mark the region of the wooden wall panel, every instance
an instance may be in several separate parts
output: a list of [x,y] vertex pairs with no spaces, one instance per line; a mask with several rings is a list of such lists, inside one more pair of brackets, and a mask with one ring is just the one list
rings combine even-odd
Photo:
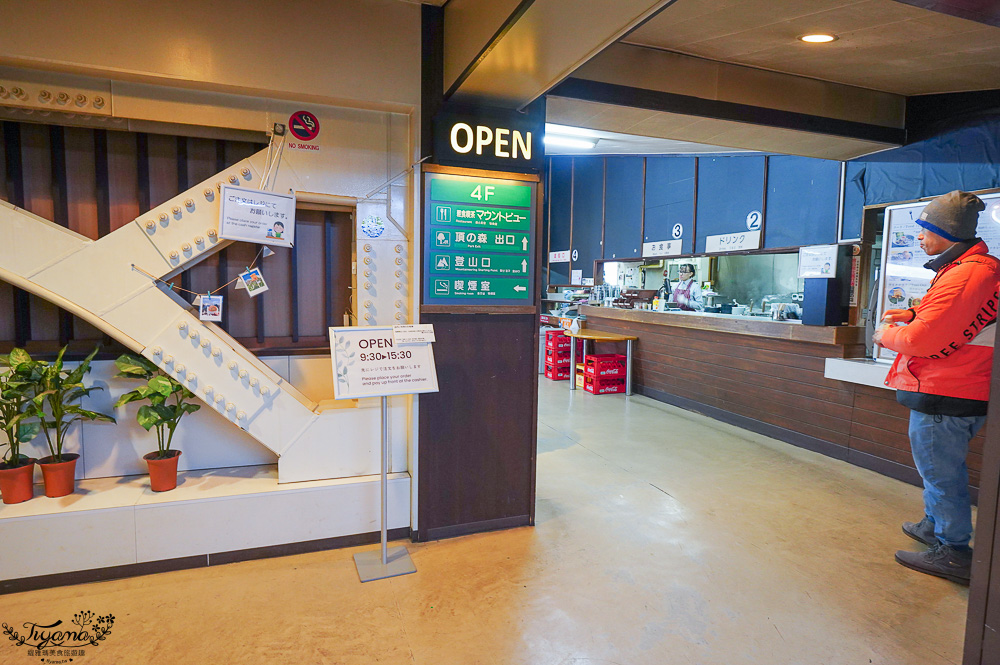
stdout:
[[[909,410],[897,403],[893,391],[823,378],[825,359],[853,353],[848,346],[806,343],[637,322],[590,319],[588,328],[638,336],[633,357],[634,386],[639,392],[644,388],[689,400],[837,446],[845,452],[852,451],[914,469],[908,434]],[[986,428],[971,441],[967,460],[971,486],[978,487]],[[595,352],[624,352],[624,344],[602,345]]]
[[[55,220],[55,208],[52,193],[52,175],[49,130],[48,126],[23,123],[20,127],[24,197],[23,208],[48,220]],[[42,299],[30,295],[30,320],[32,341],[55,341],[59,340],[58,325],[58,308]]]
[[257,298],[265,297],[264,318],[265,334],[269,337],[292,337],[291,286],[292,282],[291,265],[291,249],[282,247],[275,247],[273,255],[264,260],[261,266],[269,290]]
[[[243,341],[256,338],[256,328],[257,320],[256,309],[246,289],[236,289],[236,282],[226,288],[224,292],[224,307],[229,309],[229,327],[228,332],[234,337]],[[248,243],[235,243],[227,248],[228,269],[226,281],[233,280],[252,263],[259,250],[259,246]]]
[[178,180],[176,137],[148,134],[149,188],[150,208],[154,208],[176,195],[181,191]]
[[117,131],[109,131],[106,135],[108,171],[109,199],[109,233],[133,221],[140,215],[149,211],[141,209],[138,187],[138,160],[135,134]]
[[[300,336],[324,336],[327,331],[325,308],[327,293],[324,259],[324,240],[325,224],[323,212],[311,210],[296,210],[296,247],[298,255],[296,270],[296,278],[299,285],[298,300],[298,323]],[[342,325],[341,320],[334,325]]]
[[99,237],[95,166],[94,157],[94,134],[92,130],[80,128],[65,128],[65,152],[69,229],[94,240]]
[[329,326],[343,325],[343,313],[350,311],[356,312],[356,302],[352,303],[352,284],[353,276],[351,270],[354,238],[352,217],[348,212],[327,213],[326,221],[327,259],[327,285],[328,301],[326,312]]
[[[210,177],[217,172],[216,165],[216,141],[202,138],[187,138],[186,183],[180,183],[184,190]],[[218,256],[212,256],[200,262],[187,271],[189,288],[198,293],[202,293],[213,290],[221,285],[218,280]],[[192,197],[197,207],[205,201],[203,193],[199,191]],[[270,282],[266,274],[264,278]]]

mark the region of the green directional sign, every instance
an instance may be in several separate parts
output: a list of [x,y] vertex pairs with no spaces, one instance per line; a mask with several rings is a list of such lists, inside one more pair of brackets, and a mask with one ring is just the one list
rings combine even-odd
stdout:
[[509,184],[500,184],[479,179],[467,178],[469,179],[435,179],[431,181],[430,200],[435,201],[503,206],[530,207],[532,203],[532,189],[531,185]]
[[528,279],[493,278],[487,279],[470,279],[462,277],[447,276],[431,278],[430,292],[437,298],[472,298],[495,299],[517,299],[524,298],[529,291]]
[[429,173],[425,175],[424,228],[425,247],[430,250],[425,255],[423,268],[424,304],[499,305],[522,305],[533,303],[534,264],[535,250],[533,239],[536,184],[506,181],[500,179]]
[[433,239],[433,249],[456,250],[474,249],[522,253],[527,254],[530,246],[529,233],[510,232],[482,231],[466,231],[447,229],[434,229],[432,233]]
[[432,205],[432,216],[431,223],[435,225],[450,225],[469,226],[498,229],[529,231],[531,222],[531,214],[529,210],[525,210],[505,208],[490,208],[479,206],[434,203]]
[[501,275],[528,275],[529,261],[525,256],[519,256],[499,254],[470,254],[466,253],[452,254],[440,254],[436,253],[432,255],[431,273],[444,273],[449,272],[466,274]]

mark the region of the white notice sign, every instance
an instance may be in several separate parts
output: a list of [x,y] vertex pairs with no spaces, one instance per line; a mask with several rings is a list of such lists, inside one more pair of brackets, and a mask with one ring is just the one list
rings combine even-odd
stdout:
[[393,326],[393,334],[394,340],[397,345],[408,344],[423,344],[435,342],[435,338],[433,324],[415,324],[413,325],[397,325]]
[[760,247],[761,232],[759,231],[748,231],[717,235],[711,235],[706,237],[706,253],[726,252],[756,249]]
[[799,254],[798,278],[822,278],[831,279],[836,277],[838,246],[834,245],[800,247]]
[[392,326],[379,327],[333,327],[329,329],[334,380],[334,399],[349,399],[433,392],[439,391],[431,344],[397,346],[394,339]]
[[295,196],[224,185],[221,191],[219,234],[221,238],[277,246],[292,247],[294,243],[295,219]]
[[564,250],[562,251],[555,251],[549,253],[549,263],[569,263],[571,254],[570,250]]
[[667,241],[644,242],[642,248],[642,257],[667,256],[673,256],[681,254],[682,244],[682,240],[669,240]]

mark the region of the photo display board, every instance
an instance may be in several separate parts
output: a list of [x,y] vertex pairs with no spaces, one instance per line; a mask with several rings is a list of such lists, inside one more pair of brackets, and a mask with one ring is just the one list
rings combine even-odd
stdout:
[[[922,266],[931,259],[920,247],[917,238],[922,229],[915,221],[929,201],[886,207],[883,231],[883,245],[878,305],[875,321],[877,327],[885,311],[889,309],[905,309],[916,306],[926,293],[936,273]],[[980,213],[976,235],[988,245],[991,255],[1000,256],[1000,193],[979,195],[987,207]],[[878,346],[875,354],[876,360],[891,361],[897,356],[895,352]]]
[[534,301],[534,244],[536,183],[531,182],[431,173],[424,173],[424,219],[423,304],[471,306],[496,305],[531,305]]

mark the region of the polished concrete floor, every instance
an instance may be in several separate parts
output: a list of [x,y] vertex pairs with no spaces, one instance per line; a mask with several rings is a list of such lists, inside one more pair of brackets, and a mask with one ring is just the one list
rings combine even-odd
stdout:
[[[82,610],[115,615],[112,633],[72,663],[202,663],[490,665],[786,664],[935,665],[960,662],[968,590],[903,568],[892,561],[895,549],[920,547],[900,533],[899,522],[920,517],[920,490],[873,473],[638,396],[596,396],[541,379],[536,526],[408,546],[418,573],[360,585],[350,549],[287,557],[0,597],[0,621],[9,624],[65,618]],[[0,647],[0,664],[40,663],[4,639]]]

